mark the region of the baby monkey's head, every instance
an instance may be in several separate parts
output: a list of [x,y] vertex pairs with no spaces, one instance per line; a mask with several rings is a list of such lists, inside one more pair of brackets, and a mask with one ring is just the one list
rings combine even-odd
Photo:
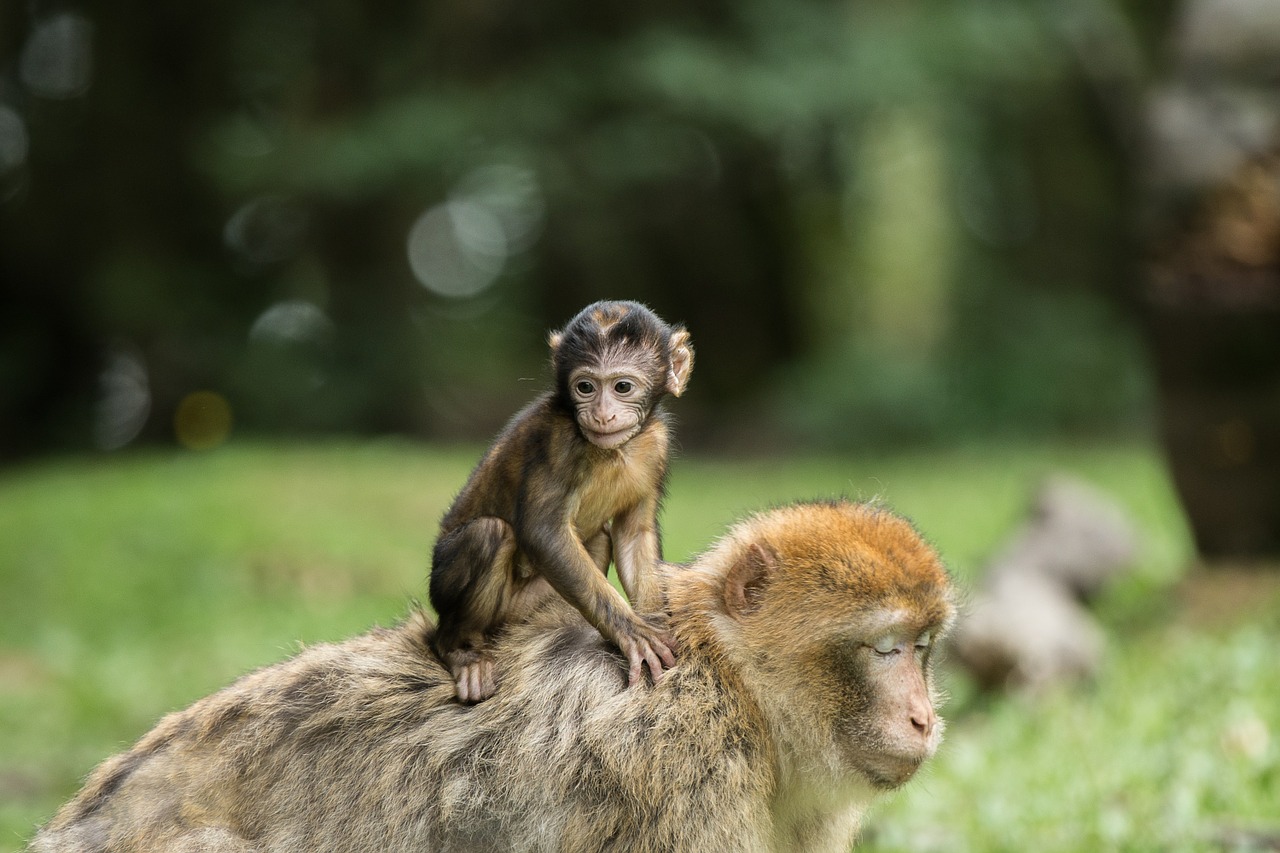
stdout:
[[586,307],[562,329],[549,335],[558,402],[573,415],[584,438],[602,449],[618,449],[638,433],[664,394],[680,396],[686,387],[694,362],[689,333],[680,325],[670,326],[644,305],[630,301],[600,301]]

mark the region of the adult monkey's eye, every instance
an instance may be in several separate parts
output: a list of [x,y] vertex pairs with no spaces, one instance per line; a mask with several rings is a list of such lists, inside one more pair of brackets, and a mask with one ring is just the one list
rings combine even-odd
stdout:
[[886,636],[876,640],[872,646],[876,653],[885,656],[891,655],[898,650],[896,639],[890,636]]
[[634,387],[632,382],[625,380],[620,380],[614,385],[616,393],[623,395],[630,394]]
[[595,387],[592,382],[585,380],[581,380],[575,386],[578,393],[585,396],[591,394],[595,391]]

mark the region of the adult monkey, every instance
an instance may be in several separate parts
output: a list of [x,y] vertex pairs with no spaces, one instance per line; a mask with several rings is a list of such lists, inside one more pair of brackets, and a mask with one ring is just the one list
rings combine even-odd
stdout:
[[[669,434],[659,405],[665,394],[682,395],[692,370],[693,351],[687,330],[669,326],[641,303],[610,300],[589,305],[549,339],[556,386],[517,414],[492,444],[443,519],[433,555],[429,597],[440,619],[434,646],[455,679],[459,699],[465,703],[480,702],[495,693],[496,679],[489,645],[498,630],[527,616],[553,590],[576,607],[593,626],[617,644],[629,661],[629,680],[635,685],[647,665],[655,683],[674,661],[671,639],[653,616],[664,608],[655,574],[662,555],[657,518],[667,470]],[[634,610],[604,578],[612,558]]]
[[292,660],[260,671],[164,720],[130,750],[105,762],[32,842],[31,853],[191,853],[326,853],[454,851],[741,853],[849,850],[866,807],[881,793],[905,783],[938,745],[942,724],[935,714],[930,674],[932,649],[953,618],[950,583],[935,554],[905,521],[877,507],[832,501],[781,508],[744,521],[688,568],[673,568],[665,580],[673,630],[682,646],[680,661],[652,690],[626,689],[625,665],[602,636],[558,597],[498,639],[493,652],[504,675],[503,689],[488,702],[466,708],[455,702],[452,679],[429,648],[432,626],[422,617],[339,644],[311,647]]

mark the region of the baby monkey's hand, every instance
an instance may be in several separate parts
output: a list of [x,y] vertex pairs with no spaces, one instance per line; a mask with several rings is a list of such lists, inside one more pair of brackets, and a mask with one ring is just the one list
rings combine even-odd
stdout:
[[632,624],[630,631],[619,638],[619,646],[626,657],[629,665],[628,686],[633,686],[641,682],[643,670],[647,667],[654,683],[661,681],[663,670],[675,665],[676,642],[666,626],[665,615],[648,615]]

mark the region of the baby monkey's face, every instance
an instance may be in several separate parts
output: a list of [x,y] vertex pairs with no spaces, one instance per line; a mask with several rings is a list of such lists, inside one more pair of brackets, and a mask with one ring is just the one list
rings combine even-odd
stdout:
[[570,375],[570,391],[574,403],[576,420],[584,436],[597,447],[609,450],[620,448],[639,432],[645,421],[651,383],[629,365],[605,363],[578,368]]
[[555,395],[561,409],[572,407],[575,421],[583,437],[596,448],[617,450],[642,431],[664,395],[681,396],[687,384],[693,366],[693,352],[688,332],[682,327],[670,327],[639,302],[599,302],[585,308],[564,329],[552,333],[548,338],[557,385]]

